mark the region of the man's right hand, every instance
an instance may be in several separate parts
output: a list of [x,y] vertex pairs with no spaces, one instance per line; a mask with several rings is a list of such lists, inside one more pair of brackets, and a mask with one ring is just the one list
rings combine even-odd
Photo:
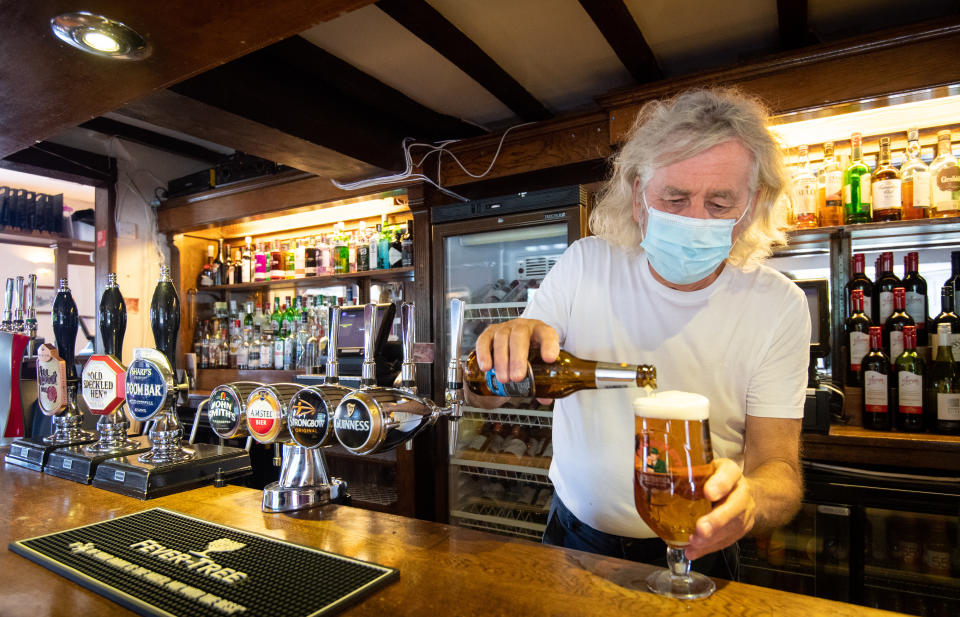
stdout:
[[[487,371],[493,368],[498,380],[504,383],[523,380],[527,375],[527,366],[531,344],[539,345],[541,358],[544,362],[551,363],[557,359],[560,350],[558,334],[552,327],[539,320],[520,318],[488,326],[477,340],[476,349],[478,363],[481,370]],[[543,404],[549,402],[542,399]]]

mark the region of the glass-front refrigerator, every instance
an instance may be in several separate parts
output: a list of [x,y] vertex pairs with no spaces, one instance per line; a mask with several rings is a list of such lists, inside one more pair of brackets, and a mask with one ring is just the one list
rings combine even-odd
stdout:
[[[433,212],[433,254],[441,259],[434,271],[435,306],[444,308],[435,312],[439,358],[448,358],[449,318],[447,308],[452,297],[466,302],[462,352],[463,359],[474,349],[479,336],[488,325],[519,317],[542,281],[570,243],[583,236],[586,220],[586,194],[582,187],[574,186],[518,194],[434,208]],[[448,470],[448,509],[450,523],[539,541],[544,529],[554,490],[547,476],[552,456],[551,431],[553,410],[532,400],[522,400],[492,411],[466,406],[460,424],[458,442]],[[436,362],[435,383],[443,384],[445,362]]]

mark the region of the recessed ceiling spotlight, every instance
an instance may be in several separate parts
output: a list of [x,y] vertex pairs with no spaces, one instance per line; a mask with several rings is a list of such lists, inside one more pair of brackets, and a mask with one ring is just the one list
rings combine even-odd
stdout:
[[120,22],[87,12],[76,12],[59,15],[51,19],[51,28],[57,37],[71,46],[96,55],[123,60],[140,60],[149,56],[152,50],[145,38],[132,29]]

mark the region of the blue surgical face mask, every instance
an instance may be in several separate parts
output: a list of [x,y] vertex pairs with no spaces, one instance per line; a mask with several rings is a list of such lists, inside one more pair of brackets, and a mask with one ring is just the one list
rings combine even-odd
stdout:
[[691,218],[663,212],[649,207],[646,202],[645,195],[641,195],[647,213],[646,230],[641,245],[644,249],[649,263],[657,273],[669,282],[682,285],[694,283],[707,277],[729,256],[732,245],[732,231],[749,209],[749,204],[739,219],[703,219]]

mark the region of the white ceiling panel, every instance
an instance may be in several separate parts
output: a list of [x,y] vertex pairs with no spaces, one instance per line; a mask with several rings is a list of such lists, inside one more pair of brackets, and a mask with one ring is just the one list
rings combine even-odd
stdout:
[[319,25],[304,32],[300,36],[416,101],[436,111],[483,125],[511,118],[514,114],[485,89],[453,64],[375,6],[371,5]]
[[594,96],[633,83],[630,75],[584,10],[576,0],[427,0],[431,5],[472,40],[502,68],[552,111],[557,112],[591,104]]
[[624,0],[664,72],[669,76],[735,63],[743,57],[777,48],[779,34],[776,0],[732,0],[708,2],[701,0]]

